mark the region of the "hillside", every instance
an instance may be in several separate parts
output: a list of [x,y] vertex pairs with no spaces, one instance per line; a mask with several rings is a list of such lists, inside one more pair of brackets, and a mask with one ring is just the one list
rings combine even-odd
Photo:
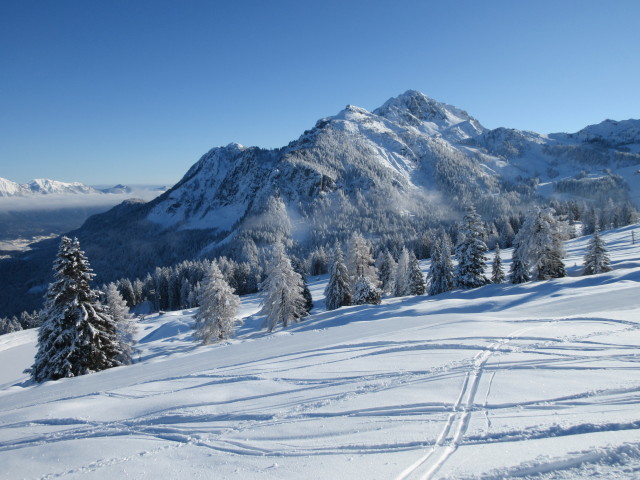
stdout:
[[[298,255],[305,256],[314,248],[346,240],[354,230],[360,231],[378,246],[418,243],[428,229],[448,228],[460,218],[465,206],[472,203],[485,220],[503,225],[535,204],[544,204],[552,200],[571,201],[586,210],[590,204],[606,211],[622,225],[631,217],[632,201],[640,207],[640,176],[636,173],[640,164],[640,120],[606,121],[572,134],[540,134],[504,128],[490,130],[462,109],[437,101],[411,89],[391,99],[371,112],[351,104],[336,115],[318,120],[315,126],[284,147],[270,150],[233,144],[212,149],[196,162],[175,186],[149,203],[128,202],[88,219],[82,227],[68,234],[78,237],[92,262],[99,283],[144,276],[158,266],[169,266],[187,259],[225,255],[238,259],[246,249],[268,247],[278,235],[289,235],[296,245]],[[5,316],[40,307],[42,289],[46,287],[57,242],[51,241],[38,245],[35,251],[0,263],[0,277],[6,279],[5,289],[0,290],[0,313]],[[269,201],[277,197],[282,207],[277,211],[269,211]],[[266,220],[276,218],[281,228]]]
[[234,340],[215,346],[197,347],[190,338],[191,310],[152,315],[140,321],[139,363],[82,377],[32,386],[20,372],[30,364],[35,348],[35,331],[24,331],[0,337],[0,452],[3,478],[202,478],[463,479],[542,478],[546,479],[637,478],[640,467],[640,432],[638,351],[640,342],[640,245],[631,245],[631,232],[637,225],[604,233],[615,271],[591,277],[578,277],[587,237],[568,241],[566,263],[571,277],[519,285],[495,285],[441,295],[385,299],[380,306],[347,307],[327,313],[322,296],[326,277],[313,277],[311,287],[316,306],[311,317],[290,329],[267,335],[260,327],[258,296],[242,297],[243,324]]

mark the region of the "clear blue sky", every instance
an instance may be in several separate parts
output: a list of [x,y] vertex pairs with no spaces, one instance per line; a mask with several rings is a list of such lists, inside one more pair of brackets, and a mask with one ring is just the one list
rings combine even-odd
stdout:
[[233,142],[277,148],[296,138],[321,117],[333,115],[350,103],[372,110],[389,98],[410,89],[419,90],[433,98],[465,109],[488,128],[504,126],[541,132],[572,131],[608,119],[640,118],[640,0],[477,1],[286,1],[42,0],[4,0],[0,2],[0,177],[22,182],[42,177],[93,184],[134,183],[175,183],[208,148]]

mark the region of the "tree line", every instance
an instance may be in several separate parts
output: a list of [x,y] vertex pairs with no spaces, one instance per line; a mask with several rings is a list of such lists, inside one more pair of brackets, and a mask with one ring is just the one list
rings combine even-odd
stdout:
[[[232,338],[239,323],[240,294],[255,289],[261,291],[263,296],[261,312],[267,332],[287,327],[309,315],[313,304],[305,276],[311,271],[316,274],[328,271],[329,277],[324,293],[326,310],[334,310],[348,305],[379,304],[384,296],[437,295],[457,288],[470,289],[507,281],[501,259],[500,242],[496,242],[492,266],[488,266],[487,225],[473,207],[469,206],[457,230],[455,248],[448,232],[440,227],[430,240],[431,265],[426,278],[422,273],[414,250],[402,245],[395,257],[387,247],[376,255],[373,243],[359,232],[352,233],[344,251],[341,243],[336,241],[329,253],[322,247],[315,250],[305,262],[286,250],[294,250],[292,241],[281,235],[262,258],[255,244],[245,241],[243,247],[244,262],[239,262],[226,258],[182,262],[175,267],[159,268],[143,280],[122,280],[93,290],[90,285],[94,275],[77,239],[62,238],[53,267],[54,279],[47,290],[44,308],[39,312],[20,316],[26,325],[39,325],[37,353],[33,365],[28,371],[35,382],[76,376],[132,363],[136,352],[135,342],[136,324],[130,313],[131,308],[146,302],[154,308],[199,308],[194,315],[194,339],[206,345]],[[560,216],[552,207],[534,209],[524,219],[512,241],[513,253],[508,280],[513,284],[565,277],[563,241],[573,234],[567,215]],[[610,271],[610,262],[597,219],[584,261],[584,275]],[[17,319],[2,319],[4,329],[15,331],[22,325]]]

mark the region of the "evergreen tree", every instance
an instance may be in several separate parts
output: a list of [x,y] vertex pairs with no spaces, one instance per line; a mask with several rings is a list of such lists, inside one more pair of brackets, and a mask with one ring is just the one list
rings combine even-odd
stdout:
[[512,256],[512,261],[510,269],[510,280],[512,284],[518,284],[528,282],[531,278],[529,272],[529,268],[526,257],[525,258],[524,244],[523,240],[516,237],[514,244],[514,248]]
[[12,333],[23,329],[18,320],[14,315],[12,318],[0,318],[0,335],[5,334]]
[[492,274],[491,279],[492,283],[497,284],[504,283],[506,279],[502,264],[499,245],[496,245],[495,253],[493,262],[492,267]]
[[283,244],[277,241],[273,248],[271,260],[268,265],[266,273],[266,278],[261,285],[261,289],[264,293],[261,313],[266,315],[265,324],[269,332],[279,325],[285,328],[294,322],[298,322],[300,318],[306,315],[303,281],[302,277],[293,270],[290,260],[285,253]]
[[409,275],[409,254],[407,248],[403,247],[397,263],[395,275],[395,282],[394,295],[398,297],[409,295],[408,277]]
[[138,278],[136,278],[133,283],[134,302],[134,306],[139,304],[140,303],[144,300],[143,291],[144,293],[144,285],[143,281]]
[[555,217],[553,208],[547,208],[543,210],[536,210],[527,217],[517,236],[517,241],[520,251],[518,252],[529,266],[534,280],[546,280],[552,278],[558,278],[566,276],[566,271],[562,259],[564,252],[562,240],[565,234],[564,225]]
[[431,257],[431,266],[428,277],[429,283],[428,295],[437,295],[454,289],[454,269],[450,253],[451,248],[448,235],[443,231],[436,239],[433,245]]
[[419,262],[413,252],[410,252],[409,259],[407,285],[409,295],[423,295],[426,290],[425,280],[419,266]]
[[377,262],[378,274],[381,287],[383,294],[392,294],[395,289],[395,273],[397,266],[395,260],[387,248],[384,252],[380,252]]
[[463,238],[456,248],[456,256],[458,263],[455,274],[455,279],[457,286],[466,289],[480,287],[490,282],[484,275],[487,259],[484,254],[489,250],[483,240],[484,230],[480,217],[472,206],[467,208],[463,221],[462,234]]
[[605,243],[600,234],[598,226],[596,225],[595,230],[587,248],[587,252],[584,258],[584,270],[583,275],[592,275],[607,272],[612,270]]
[[355,305],[372,304],[376,305],[381,303],[382,291],[372,283],[368,277],[360,275],[355,283],[352,303]]
[[25,311],[21,313],[19,322],[22,328],[25,329],[36,328],[40,326],[39,312],[35,310],[30,314]]
[[33,366],[29,371],[34,381],[38,382],[82,375],[119,365],[117,358],[120,353],[116,337],[116,328],[115,323],[104,307],[99,303],[97,293],[90,289],[89,284],[94,275],[78,241],[63,236],[54,265],[54,281],[48,288],[38,339],[38,349]]
[[106,305],[109,313],[113,319],[116,325],[116,338],[120,352],[117,358],[121,364],[126,365],[133,363],[133,356],[135,352],[135,336],[137,332],[137,327],[135,323],[132,319],[126,302],[121,295],[118,289],[114,283],[110,283],[106,289]]
[[366,277],[372,285],[376,285],[378,281],[376,269],[374,265],[374,260],[372,256],[370,245],[359,232],[354,232],[349,243],[348,268],[351,278],[352,285],[354,286],[358,278],[362,276]]
[[334,249],[332,262],[330,266],[329,281],[325,289],[326,305],[327,310],[333,310],[345,306],[350,305],[352,300],[352,295],[348,270],[344,262],[343,254],[339,244],[337,242]]
[[205,345],[227,339],[231,337],[239,320],[237,318],[240,300],[226,281],[216,262],[211,262],[198,292],[198,302],[200,307],[194,316],[195,322],[193,336]]
[[304,312],[303,316],[307,316],[310,312],[313,307],[313,303],[312,296],[307,283],[306,277],[306,273],[304,270],[304,265],[298,258],[294,257],[292,260],[292,266],[295,272],[301,276],[303,284],[303,290],[302,294],[305,302],[304,307]]
[[311,254],[310,266],[309,271],[310,271],[310,275],[314,276],[323,274],[327,273],[328,269],[328,262],[329,264],[328,256],[323,246],[319,246]]
[[123,278],[119,283],[119,290],[128,307],[133,308],[136,304],[134,289],[132,282],[127,278]]

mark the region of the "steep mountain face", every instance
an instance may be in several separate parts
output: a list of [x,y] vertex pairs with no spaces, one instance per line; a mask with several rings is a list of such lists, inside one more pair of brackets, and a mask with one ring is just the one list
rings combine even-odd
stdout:
[[[281,234],[269,225],[283,213],[272,211],[275,204],[287,210],[286,229],[303,246],[332,244],[335,239],[343,240],[356,229],[391,246],[420,236],[427,227],[457,219],[464,205],[473,203],[486,219],[503,216],[547,198],[626,201],[640,191],[635,172],[640,161],[640,121],[604,122],[572,134],[540,134],[504,128],[489,130],[464,111],[411,90],[390,100],[372,112],[350,105],[336,115],[319,120],[314,127],[283,148],[268,150],[234,144],[209,150],[174,187],[147,204],[130,202],[89,219],[81,229],[70,233],[79,237],[102,283],[123,276],[142,276],[157,265],[166,265],[198,255],[236,254],[246,240],[265,245]],[[53,257],[55,250],[47,243],[32,258]],[[46,280],[42,275],[28,279],[26,288],[41,288]],[[25,268],[31,260],[12,259],[13,270]],[[10,296],[15,299],[18,288]]]
[[[147,219],[165,229],[195,229],[210,228],[220,232],[235,230],[249,216],[259,214],[269,196],[279,195],[287,206],[292,218],[303,217],[307,223],[336,202],[347,199],[348,203],[384,202],[386,211],[396,214],[422,215],[428,196],[432,203],[463,194],[447,175],[456,169],[463,178],[464,189],[488,195],[499,191],[495,174],[486,171],[475,161],[451,143],[471,138],[486,131],[478,122],[463,111],[432,100],[417,92],[411,91],[391,100],[373,113],[351,105],[335,116],[320,120],[315,127],[282,149],[266,150],[234,144],[211,150],[195,165],[175,187],[153,205]],[[448,207],[441,203],[437,208],[447,212]]]

